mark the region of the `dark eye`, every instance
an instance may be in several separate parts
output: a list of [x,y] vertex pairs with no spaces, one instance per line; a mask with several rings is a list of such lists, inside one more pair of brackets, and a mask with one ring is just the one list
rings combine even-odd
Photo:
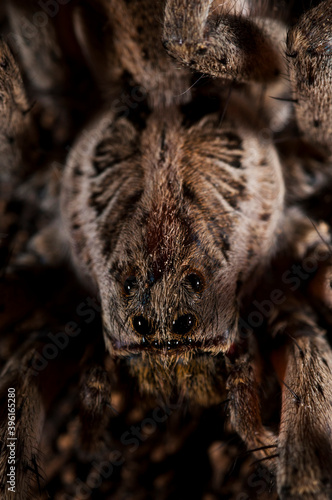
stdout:
[[180,316],[177,320],[173,321],[173,333],[180,335],[184,335],[190,332],[197,322],[195,316],[190,314],[185,314],[187,315]]
[[190,285],[195,292],[198,293],[202,291],[204,287],[204,285],[203,278],[202,278],[198,275],[194,273],[187,275],[187,279],[190,284]]
[[131,276],[127,278],[124,283],[124,292],[126,296],[129,296],[132,291],[136,286],[137,284],[136,278],[135,276]]
[[137,316],[133,318],[132,323],[134,328],[136,332],[143,336],[149,335],[153,333],[152,328],[148,320],[142,316]]

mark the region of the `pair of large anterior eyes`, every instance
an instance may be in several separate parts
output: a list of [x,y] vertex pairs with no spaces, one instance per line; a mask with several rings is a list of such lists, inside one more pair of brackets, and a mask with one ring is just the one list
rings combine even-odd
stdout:
[[[204,289],[204,281],[202,277],[198,274],[194,273],[191,273],[186,276],[185,281],[192,289],[194,292],[199,293]],[[124,292],[126,296],[130,296],[133,291],[137,286],[137,281],[135,276],[130,276],[125,280],[124,285]]]
[[[178,335],[187,335],[197,324],[197,319],[195,315],[188,313],[180,316],[172,321],[172,333]],[[154,327],[150,321],[142,315],[138,315],[131,319],[132,325],[135,331],[143,336],[153,335],[154,331]],[[204,279],[197,273],[189,273],[185,279],[185,284],[191,288],[194,292],[198,294],[202,292],[204,288]],[[129,276],[124,283],[124,292],[127,297],[130,296],[137,286],[137,281],[135,276]]]
[[[172,328],[172,333],[179,335],[185,335],[191,331],[195,327],[197,323],[196,317],[191,314],[186,314],[179,317],[173,321]],[[140,315],[141,316],[135,316],[132,320],[132,325],[136,332],[143,336],[148,336],[153,334],[154,332],[153,326],[144,316]]]

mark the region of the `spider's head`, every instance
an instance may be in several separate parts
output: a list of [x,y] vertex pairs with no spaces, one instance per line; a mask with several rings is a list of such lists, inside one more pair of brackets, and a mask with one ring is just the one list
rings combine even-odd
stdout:
[[139,362],[139,373],[153,371],[157,362],[169,367],[174,363],[173,372],[187,365],[186,378],[195,371],[192,364],[203,358],[215,359],[224,355],[231,347],[236,338],[241,287],[258,266],[262,264],[273,246],[283,198],[283,185],[276,156],[268,145],[261,149],[252,132],[240,130],[235,132],[228,126],[218,129],[218,117],[209,117],[187,130],[175,121],[161,127],[158,117],[152,117],[141,140],[142,156],[139,163],[143,175],[135,184],[135,190],[140,193],[135,200],[136,205],[122,226],[119,238],[108,264],[108,272],[101,283],[106,344],[112,354],[127,358],[132,366]]
[[181,213],[179,207],[171,206],[169,199],[169,205],[163,202],[159,207],[153,206],[149,213],[142,210],[142,218],[140,222],[134,217],[130,230],[122,236],[120,257],[113,266],[110,274],[113,280],[118,306],[111,311],[108,306],[104,322],[108,324],[108,318],[119,323],[120,329],[114,337],[114,323],[109,325],[108,330],[112,339],[112,348],[117,354],[149,352],[151,355],[166,356],[200,352],[224,352],[229,348],[235,336],[238,312],[236,290],[237,284],[229,274],[224,263],[220,261],[220,249],[214,249],[208,234],[200,233],[187,216]]
[[145,209],[144,198],[122,236],[117,258],[110,270],[108,286],[108,293],[101,293],[103,300],[103,322],[106,342],[111,353],[118,358],[123,358],[142,390],[151,394],[163,394],[168,398],[174,390],[184,392],[187,398],[204,404],[213,401],[218,402],[223,393],[215,379],[217,371],[223,368],[224,354],[230,347],[235,338],[238,315],[237,284],[227,269],[226,261],[220,262],[220,251],[211,243],[209,233],[201,232],[195,223],[169,200],[151,208],[149,214]]
[[[240,291],[258,267],[262,266],[274,245],[283,202],[283,185],[278,158],[271,146],[259,143],[251,124],[225,122],[220,127],[220,114],[212,114],[189,126],[183,125],[183,117],[179,112],[165,111],[163,118],[159,113],[152,113],[143,131],[138,132],[129,121],[122,119],[106,129],[109,139],[104,139],[92,152],[92,161],[81,159],[81,174],[74,178],[77,159],[75,155],[68,185],[73,184],[66,210],[73,210],[72,225],[75,230],[74,247],[82,265],[94,280],[101,296],[105,342],[110,353],[119,358],[125,358],[134,372],[150,392],[168,379],[170,388],[174,382],[179,388],[200,376],[207,382],[215,377],[217,359],[222,359],[236,338],[239,312]],[[77,214],[77,198],[83,209]],[[201,394],[209,394],[204,382]],[[198,384],[192,384],[191,392],[195,392]]]

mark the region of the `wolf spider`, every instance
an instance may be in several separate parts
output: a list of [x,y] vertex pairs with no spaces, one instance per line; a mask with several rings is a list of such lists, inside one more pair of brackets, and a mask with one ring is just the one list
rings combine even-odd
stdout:
[[[77,137],[58,180],[59,186],[50,190],[52,221],[32,238],[24,259],[38,256],[48,267],[69,259],[83,285],[100,297],[104,342],[109,355],[136,380],[141,394],[149,400],[161,395],[167,402],[179,396],[194,406],[210,406],[227,400],[227,414],[232,427],[275,477],[280,499],[326,499],[332,496],[332,352],[326,336],[330,331],[332,306],[330,236],[332,72],[332,2],[326,0],[304,13],[292,28],[268,15],[269,10],[250,2],[202,0],[131,1],[119,0],[86,0],[63,6],[53,1],[48,20],[27,43],[21,18],[36,11],[36,2],[11,1],[6,4],[9,24],[6,37],[14,46],[25,82],[5,41],[1,42],[0,80],[2,97],[1,146],[5,152],[2,170],[9,189],[14,193],[20,172],[30,171],[32,162],[44,165],[47,186],[52,180],[46,167],[51,163],[47,155],[31,158],[42,125],[50,112],[52,140],[57,147]],[[42,342],[29,339],[6,364],[2,374],[1,395],[14,383],[22,405],[17,434],[24,465],[33,464],[45,415],[46,397],[41,378],[33,373],[34,355],[42,349]],[[86,441],[96,436],[87,430],[92,421],[102,427],[108,425],[99,401],[111,399],[108,375],[97,361],[83,376],[83,401]],[[79,78],[71,66],[70,61],[80,60],[94,91],[99,90],[96,113],[79,110],[90,121],[83,129],[73,110]],[[265,414],[274,397],[265,387],[268,378],[280,386],[279,422],[269,425]],[[34,474],[20,472],[21,492],[26,490]],[[67,35],[59,29],[61,15],[72,23]],[[2,452],[1,472],[5,476],[7,451]],[[37,99],[37,108],[28,113],[31,95]],[[6,425],[2,426],[2,443],[6,443]],[[7,498],[6,485],[1,483],[3,498]],[[81,99],[85,88],[77,91]]]

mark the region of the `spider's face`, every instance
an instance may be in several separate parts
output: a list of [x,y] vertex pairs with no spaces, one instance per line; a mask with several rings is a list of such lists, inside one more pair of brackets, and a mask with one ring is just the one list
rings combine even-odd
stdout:
[[[114,301],[110,301],[111,307],[105,304],[104,323],[109,325],[106,329],[111,338],[111,349],[118,355],[149,353],[157,356],[184,355],[200,352],[223,352],[228,349],[235,335],[238,311],[236,292],[236,284],[229,274],[229,269],[219,261],[217,253],[201,235],[191,227],[189,220],[174,219],[173,209],[165,207],[163,217],[156,217],[155,213],[148,215],[141,233],[131,231],[132,239],[123,239],[123,258],[113,266],[110,274],[113,284]],[[115,301],[117,304],[116,313],[114,307]]]
[[208,240],[208,235],[194,231],[189,219],[182,217],[175,207],[162,205],[162,216],[157,208],[149,214],[145,214],[144,221],[138,222],[138,212],[132,223],[130,231],[122,239],[120,257],[112,267],[108,284],[108,294],[102,292],[104,334],[110,352],[126,362],[132,375],[138,380],[139,386],[144,393],[163,394],[168,398],[173,391],[184,393],[188,399],[204,405],[212,401],[219,402],[223,394],[220,384],[224,377],[219,377],[220,382],[214,382],[217,370],[223,369],[224,353],[229,349],[236,334],[238,311],[236,284],[225,262],[221,263],[219,254]]

